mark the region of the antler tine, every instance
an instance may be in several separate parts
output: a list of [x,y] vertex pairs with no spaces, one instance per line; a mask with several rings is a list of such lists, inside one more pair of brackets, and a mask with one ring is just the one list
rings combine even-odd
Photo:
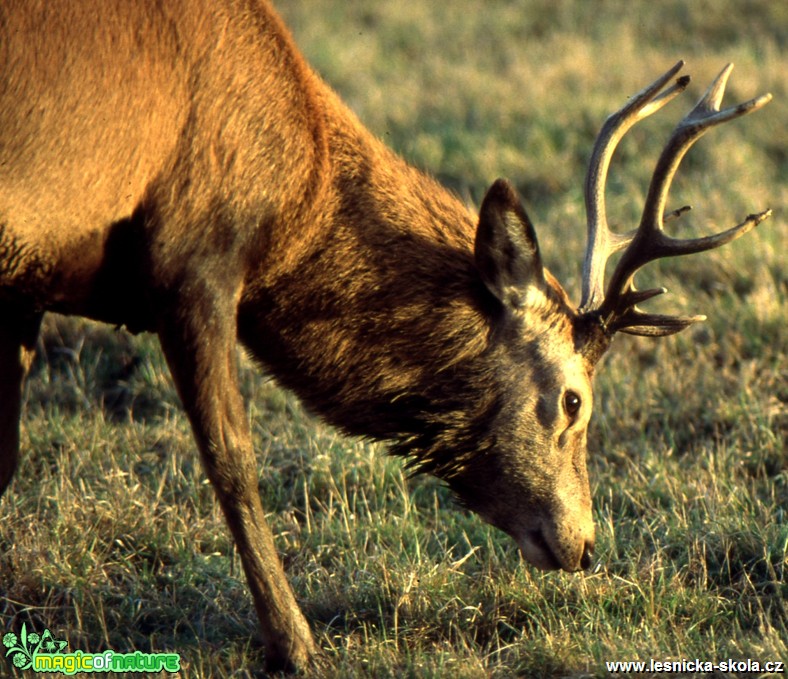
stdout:
[[632,238],[632,234],[619,234],[611,231],[607,223],[605,204],[605,185],[610,161],[620,140],[634,124],[655,112],[683,91],[689,82],[689,76],[682,77],[667,90],[660,92],[685,64],[681,60],[651,84],[632,97],[622,109],[609,116],[598,136],[593,149],[585,183],[585,200],[587,216],[588,241],[583,268],[583,289],[580,307],[583,312],[593,310],[601,304],[603,294],[605,266],[610,256],[628,244]]
[[638,269],[654,259],[695,253],[719,247],[743,235],[770,216],[770,210],[748,216],[743,222],[719,234],[693,239],[675,239],[664,233],[664,223],[688,211],[688,206],[665,215],[665,206],[672,181],[682,159],[692,145],[710,128],[759,109],[772,99],[770,93],[720,111],[726,83],[734,65],[728,64],[721,72],[695,107],[679,122],[660,156],[652,178],[640,224],[616,268],[607,289],[604,301],[600,307],[600,316],[610,333],[619,330],[633,334],[664,335],[680,331],[692,323],[703,320],[705,316],[672,317],[645,314],[636,308],[634,295],[639,295],[634,287],[633,278]]
[[728,64],[714,80],[705,94],[691,111],[679,122],[664,149],[655,169],[646,202],[641,224],[642,229],[661,231],[665,221],[664,212],[667,196],[673,179],[683,157],[694,143],[713,126],[737,118],[761,108],[772,99],[772,94],[767,94],[721,111],[720,107],[729,75],[733,68],[733,64]]

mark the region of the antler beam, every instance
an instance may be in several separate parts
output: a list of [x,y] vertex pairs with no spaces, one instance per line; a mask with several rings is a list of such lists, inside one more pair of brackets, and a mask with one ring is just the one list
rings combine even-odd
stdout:
[[689,75],[678,79],[674,85],[660,95],[662,89],[684,65],[684,61],[679,61],[658,79],[635,95],[623,108],[607,118],[598,136],[593,149],[585,183],[585,200],[587,217],[588,243],[583,270],[583,289],[580,310],[585,311],[597,309],[603,299],[605,265],[610,256],[630,243],[635,233],[619,234],[610,230],[606,217],[605,188],[609,165],[618,143],[634,124],[657,111],[683,91],[690,82]]

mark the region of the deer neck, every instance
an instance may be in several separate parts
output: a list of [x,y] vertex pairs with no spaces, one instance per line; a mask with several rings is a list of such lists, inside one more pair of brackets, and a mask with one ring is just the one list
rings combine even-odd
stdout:
[[[469,355],[484,352],[486,318],[480,309],[484,295],[473,264],[474,214],[428,176],[409,166],[368,133],[331,93],[326,97],[326,151],[319,183],[298,227],[297,258],[289,248],[288,265],[260,273],[260,282],[249,286],[239,320],[240,338],[277,379],[330,421],[351,432],[388,438],[404,435],[415,426],[411,420],[414,409],[428,408],[427,386],[436,382],[435,368],[449,370]],[[432,366],[427,376],[424,365]]]

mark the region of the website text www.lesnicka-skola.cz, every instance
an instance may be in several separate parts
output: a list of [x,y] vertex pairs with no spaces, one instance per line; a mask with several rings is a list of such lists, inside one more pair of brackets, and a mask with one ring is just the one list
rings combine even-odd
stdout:
[[613,674],[664,673],[705,673],[719,672],[730,673],[747,673],[777,675],[785,673],[785,661],[760,661],[751,659],[741,660],[728,659],[720,661],[709,661],[697,659],[667,660],[650,659],[649,661],[610,661],[605,663],[607,671]]

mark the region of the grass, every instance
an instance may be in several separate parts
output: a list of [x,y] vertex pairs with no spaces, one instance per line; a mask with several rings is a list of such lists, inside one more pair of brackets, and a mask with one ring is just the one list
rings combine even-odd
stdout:
[[[697,205],[682,233],[726,227],[757,208],[774,207],[774,217],[745,239],[707,256],[652,265],[641,281],[668,285],[672,293],[653,308],[708,313],[709,322],[664,341],[619,337],[599,373],[588,449],[598,533],[597,564],[589,575],[540,574],[521,562],[512,541],[456,507],[446,490],[429,478],[407,479],[381,446],[345,438],[305,413],[295,399],[242,361],[244,387],[260,460],[260,490],[296,593],[339,677],[607,677],[605,662],[671,658],[788,660],[788,353],[785,207],[788,203],[788,80],[788,7],[771,1],[694,3],[481,2],[445,3],[411,0],[405,13],[395,2],[279,3],[305,54],[375,131],[412,161],[477,203],[493,178],[505,174],[518,185],[535,220],[547,263],[577,299],[583,243],[582,176],[592,140],[605,115],[681,56],[694,77],[692,93],[631,133],[613,164],[609,193],[610,221],[625,227],[636,221],[651,168],[669,129],[726,61],[736,61],[729,101],[772,91],[776,101],[752,116],[711,132],[689,155],[671,195],[672,203]],[[155,341],[78,320],[49,317],[28,388],[21,467],[0,508],[0,632],[48,628],[71,649],[180,652],[184,677],[245,677],[263,664],[256,620],[238,559],[201,469],[191,436]]]

